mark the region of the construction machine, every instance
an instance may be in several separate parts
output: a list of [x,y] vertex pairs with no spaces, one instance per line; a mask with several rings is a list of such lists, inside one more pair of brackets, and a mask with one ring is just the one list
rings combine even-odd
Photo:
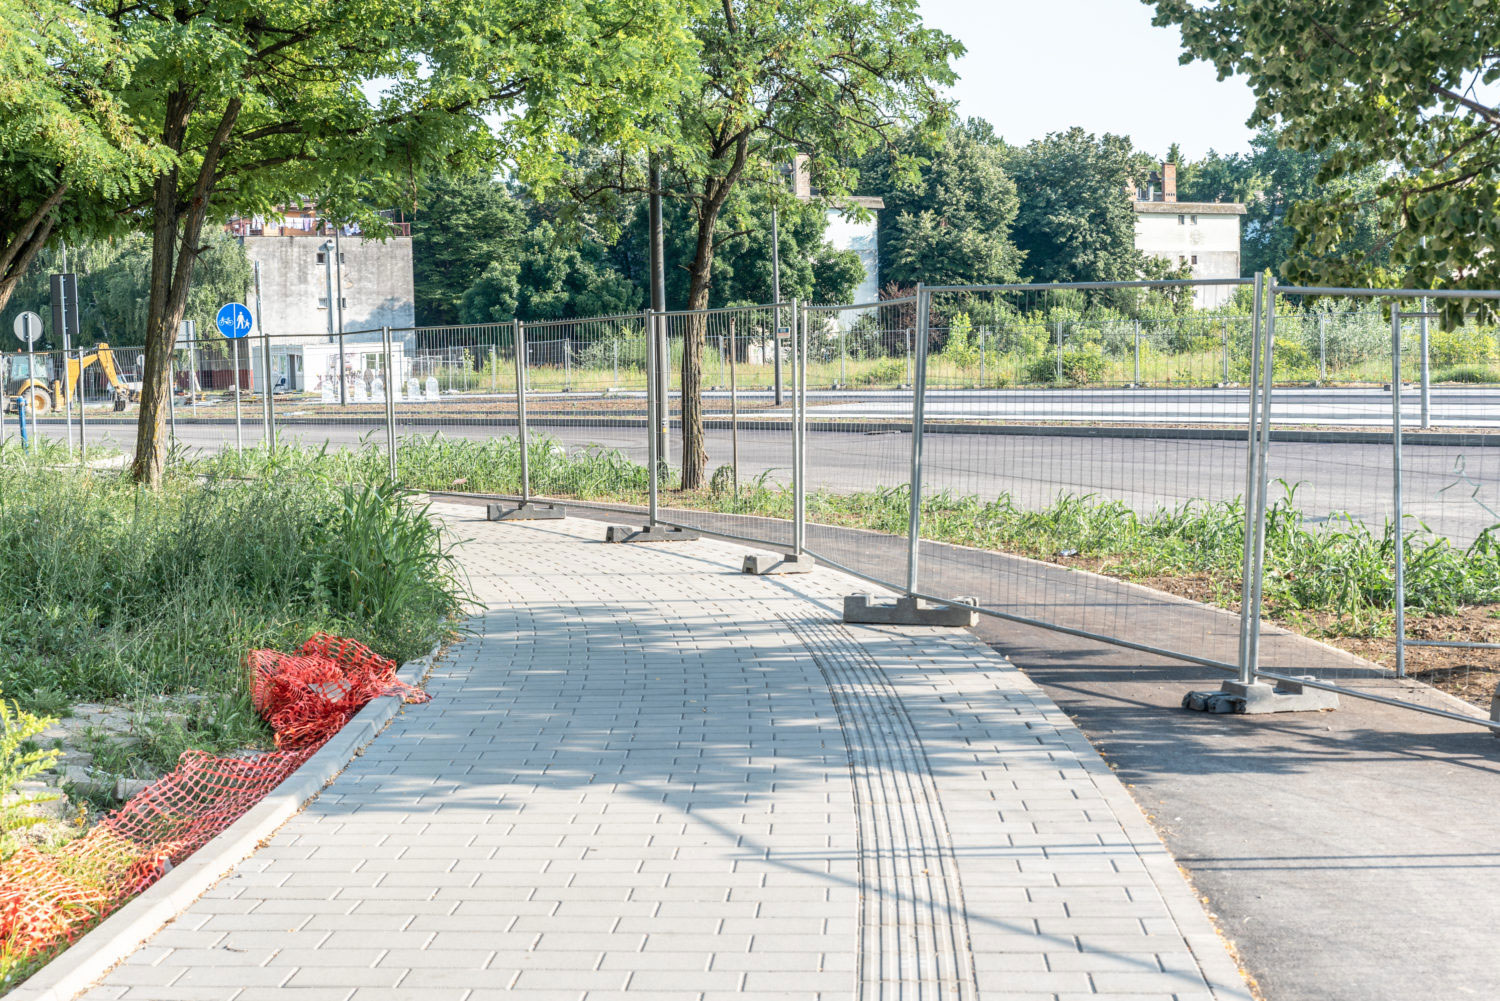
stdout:
[[[48,414],[57,404],[67,405],[76,391],[81,373],[94,363],[98,364],[112,390],[114,409],[119,412],[140,399],[140,383],[126,383],[121,377],[109,344],[100,342],[93,352],[79,358],[66,358],[66,379],[57,379],[57,365],[51,354],[33,355],[22,353],[0,359],[1,372],[6,410],[15,411],[17,398],[27,397],[31,416]],[[29,369],[34,361],[36,372]]]

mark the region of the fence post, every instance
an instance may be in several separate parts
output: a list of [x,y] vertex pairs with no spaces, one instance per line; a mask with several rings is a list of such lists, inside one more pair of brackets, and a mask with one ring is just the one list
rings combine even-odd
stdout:
[[1243,500],[1244,518],[1238,682],[1243,685],[1253,684],[1256,668],[1249,660],[1249,640],[1252,618],[1251,611],[1254,588],[1253,581],[1255,541],[1259,534],[1261,523],[1257,500],[1257,423],[1261,362],[1263,291],[1264,274],[1258,272],[1254,277],[1253,308],[1251,338],[1251,369],[1248,389],[1247,452]]
[[805,397],[807,374],[807,318],[795,296],[792,301],[793,403],[792,413],[793,427],[793,487],[794,499],[793,522],[793,554],[800,559],[805,543],[805,486],[804,465]]
[[1394,544],[1394,622],[1396,671],[1397,677],[1405,677],[1404,614],[1405,583],[1404,578],[1404,549],[1402,451],[1401,346],[1401,316],[1399,300],[1392,299],[1391,312],[1392,380],[1392,469]]
[[1327,376],[1326,357],[1326,328],[1327,314],[1320,313],[1318,319],[1319,341],[1319,381],[1326,381]]
[[984,328],[981,328],[978,336],[979,342],[980,378],[979,389],[985,388],[986,380],[985,334]]
[[[1140,321],[1137,317],[1133,322],[1134,330],[1134,386],[1138,388],[1141,386]],[[1259,280],[1259,276],[1257,276],[1257,283]]]
[[347,404],[347,373],[345,357],[345,342],[344,333],[341,328],[338,335],[338,369],[339,403],[341,407]]
[[[169,424],[169,434],[170,440],[175,446],[176,440],[175,409],[175,352],[169,356],[169,390],[168,394]],[[69,427],[69,450],[71,453],[71,427]],[[66,359],[64,358],[64,373],[66,370]],[[69,404],[68,412],[71,417],[71,408]]]
[[194,415],[196,417],[197,399],[201,388],[199,376],[199,366],[196,351],[196,327],[194,321],[188,321],[190,324],[189,355],[190,370],[189,385],[190,405]]
[[660,425],[658,421],[661,386],[658,376],[660,345],[658,336],[661,314],[653,312],[648,315],[647,360],[647,411],[648,443],[648,528],[655,528],[658,518],[658,485],[661,447],[660,438]]
[[1271,421],[1275,339],[1276,288],[1273,280],[1265,287],[1266,316],[1263,326],[1259,440],[1256,450],[1256,504],[1257,512],[1251,570],[1252,590],[1249,612],[1251,616],[1245,661],[1241,668],[1242,674],[1247,671],[1253,679],[1258,663],[1260,639],[1268,485],[1267,466]]
[[780,332],[781,306],[779,298],[774,308],[773,337],[773,403],[780,407],[783,403],[782,355],[781,351]]
[[916,593],[918,585],[919,538],[921,518],[922,478],[922,451],[924,436],[925,393],[930,297],[922,283],[918,283],[916,291],[918,322],[916,345],[916,366],[913,384],[913,421],[910,478],[910,504],[909,511],[906,591],[909,596]]
[[841,317],[839,323],[840,376],[839,381],[839,389],[846,389],[848,385],[847,370],[847,356],[846,333]]
[[[81,346],[77,349],[78,363],[78,379],[76,390],[79,402],[79,450],[80,464],[86,463],[86,400],[83,375],[84,369],[84,350]],[[0,443],[3,443],[3,417],[0,417]],[[4,408],[0,408],[2,414]]]
[[612,387],[619,388],[619,342],[617,338],[612,344],[613,366],[613,374]]
[[565,381],[564,392],[571,392],[571,336],[565,336],[563,342],[565,377]]
[[517,438],[519,450],[521,485],[520,483],[521,505],[529,504],[530,499],[529,462],[529,442],[527,426],[526,399],[526,384],[527,352],[524,322],[517,320],[513,320],[516,382],[517,416]]
[[393,340],[390,326],[384,326],[382,330],[383,344],[385,356],[385,389],[384,393],[389,471],[391,483],[395,485],[399,483],[396,450],[395,417],[394,397],[396,376],[393,363]]
[[1230,356],[1228,322],[1227,318],[1222,321],[1223,358],[1222,363],[1223,373],[1222,382],[1227,387],[1230,381]]
[[1055,364],[1055,377],[1057,382],[1061,382],[1063,374],[1063,363],[1062,359],[1063,351],[1063,324],[1061,320],[1057,320],[1055,324],[1056,357]]
[[729,382],[731,413],[731,461],[733,492],[734,498],[737,502],[739,495],[738,460],[738,415],[737,392],[737,349],[734,316],[729,319],[730,342],[729,359]]
[[266,379],[266,383],[261,388],[261,395],[264,399],[261,403],[261,416],[266,422],[266,452],[276,448],[276,412],[273,408],[272,399],[272,335],[261,330],[261,373]]
[[1429,300],[1425,298],[1419,301],[1421,314],[1419,333],[1420,345],[1420,408],[1421,426],[1424,430],[1430,427],[1430,390],[1429,339]]

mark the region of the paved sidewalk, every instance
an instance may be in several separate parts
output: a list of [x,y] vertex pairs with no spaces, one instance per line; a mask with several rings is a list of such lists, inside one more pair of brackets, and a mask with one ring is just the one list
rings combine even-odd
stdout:
[[263,997],[370,1001],[522,999],[916,999],[1201,1001],[1249,997],[1221,941],[1140,811],[1078,730],[1031,682],[967,631],[841,626],[838,603],[853,581],[827,570],[791,578],[750,578],[736,573],[744,549],[716,542],[607,547],[598,522],[485,524],[476,507],[439,506],[466,542],[460,553],[485,610],[430,678],[431,704],[410,707],[303,814],[85,996],[91,999],[252,1001]]

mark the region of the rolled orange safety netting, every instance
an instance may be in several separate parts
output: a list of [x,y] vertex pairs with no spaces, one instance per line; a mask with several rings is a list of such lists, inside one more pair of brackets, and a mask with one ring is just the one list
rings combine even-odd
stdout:
[[426,702],[428,694],[396,678],[396,665],[354,640],[318,633],[292,655],[272,650],[251,650],[247,660],[254,706],[275,732],[278,750],[245,758],[215,757],[200,751],[185,751],[174,771],[149,786],[83,836],[54,851],[21,849],[0,867],[0,970],[71,940],[145,888],[248,811],[309,758],[371,699],[397,694],[407,703]]

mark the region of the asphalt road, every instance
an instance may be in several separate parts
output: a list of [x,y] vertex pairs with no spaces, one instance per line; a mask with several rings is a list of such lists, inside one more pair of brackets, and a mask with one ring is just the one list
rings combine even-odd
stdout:
[[[1017,504],[1035,509],[1068,494],[1119,500],[1144,513],[1198,501],[1233,500],[1245,489],[1245,446],[1243,442],[1162,438],[1087,437],[1039,434],[954,434],[933,430],[925,437],[923,461],[924,490],[993,498],[1007,492]],[[1392,453],[1389,444],[1278,442],[1272,446],[1268,466],[1274,500],[1294,487],[1296,506],[1314,521],[1350,517],[1380,531],[1392,514]],[[1409,518],[1464,545],[1500,518],[1500,447],[1407,444],[1403,449],[1404,509]],[[910,475],[910,434],[815,431],[808,433],[807,471],[810,489],[849,492],[904,484]],[[778,485],[790,482],[791,438],[789,432],[742,429],[737,436],[741,483],[763,474]],[[642,464],[648,457],[644,431],[638,427],[549,427],[536,429],[575,449],[593,445],[617,449]],[[329,423],[278,425],[280,442],[349,447],[363,440],[384,441],[378,425]],[[190,449],[213,450],[234,446],[234,427],[226,424],[195,424],[183,419],[177,423],[178,440]],[[446,433],[474,438],[511,437],[514,426],[477,424],[403,427],[401,434]],[[735,438],[728,429],[708,431],[709,468],[731,463]],[[130,452],[134,426],[92,424],[88,437]],[[258,444],[262,435],[259,420],[248,420],[241,431],[246,445]],[[680,463],[680,437],[671,437],[672,464]],[[62,429],[48,426],[44,432],[60,436]]]

